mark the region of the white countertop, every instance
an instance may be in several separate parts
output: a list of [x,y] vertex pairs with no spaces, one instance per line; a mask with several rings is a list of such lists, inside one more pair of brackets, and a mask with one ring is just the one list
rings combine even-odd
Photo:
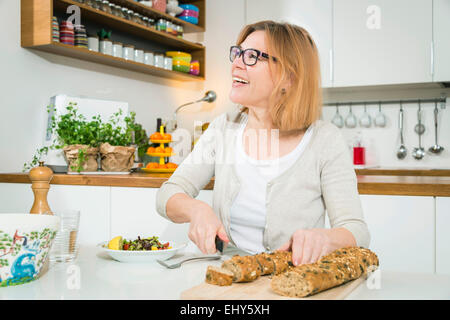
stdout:
[[[94,247],[81,247],[78,258],[73,263],[58,263],[52,266],[38,279],[26,284],[4,288],[0,288],[0,299],[131,299],[148,299],[152,300],[161,299],[179,299],[181,292],[203,282],[207,265],[221,265],[220,260],[212,261],[199,261],[189,262],[176,269],[166,269],[157,263],[135,264],[116,262]],[[351,299],[450,299],[450,276],[391,272],[380,270],[380,275],[379,289],[370,289],[367,282],[361,285],[346,298]],[[376,286],[376,282],[371,282],[372,286]]]

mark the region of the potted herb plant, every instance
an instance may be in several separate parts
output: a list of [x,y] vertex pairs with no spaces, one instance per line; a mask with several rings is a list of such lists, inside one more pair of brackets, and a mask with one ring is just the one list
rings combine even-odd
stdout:
[[[57,118],[53,115],[51,127],[49,129],[52,133],[56,133],[57,137],[51,146],[47,146],[37,150],[36,154],[30,163],[24,165],[24,171],[38,164],[42,157],[48,153],[48,150],[62,149],[68,164],[68,172],[97,171],[98,165],[97,161],[99,148],[98,149],[99,140],[98,138],[101,121],[99,116],[93,117],[91,121],[87,121],[83,115],[79,114],[75,103],[70,102],[66,109],[68,113],[61,115]],[[50,112],[50,105],[47,110]]]
[[120,120],[123,113],[121,109],[119,111],[111,116],[108,122],[102,122],[99,131],[99,149],[101,157],[101,166],[103,171],[122,172],[128,171],[132,168],[134,161],[136,148],[132,146],[135,127],[135,113],[131,112],[130,115],[124,118],[124,125],[120,125]]

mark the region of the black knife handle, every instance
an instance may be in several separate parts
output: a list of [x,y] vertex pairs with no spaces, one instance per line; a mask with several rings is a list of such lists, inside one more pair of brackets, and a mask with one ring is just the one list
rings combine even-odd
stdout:
[[215,242],[216,249],[220,252],[223,252],[224,244],[222,240],[216,235]]

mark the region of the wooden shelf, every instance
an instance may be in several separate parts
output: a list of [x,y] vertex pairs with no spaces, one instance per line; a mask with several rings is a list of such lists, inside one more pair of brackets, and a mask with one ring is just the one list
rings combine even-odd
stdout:
[[135,1],[129,0],[111,0],[109,1],[122,6],[127,7],[136,12],[149,16],[169,20],[175,23],[183,26],[185,33],[194,33],[205,32],[205,18],[204,20],[205,12],[205,1],[200,1],[203,3],[193,3],[196,1],[190,1],[188,2],[198,6],[200,10],[199,24],[195,25],[180,19],[169,14],[158,11],[151,7],[147,6]]
[[[191,42],[139,24],[93,8],[84,4],[71,0],[21,0],[21,47],[29,48],[111,66],[138,72],[180,81],[205,81],[205,47],[200,44]],[[82,19],[91,20],[101,25],[147,40],[163,45],[168,50],[177,50],[189,52],[193,59],[200,61],[201,71],[199,76],[160,68],[99,53],[52,41],[52,18],[56,10],[64,13],[68,5],[77,5],[81,10]]]
[[166,45],[174,49],[190,51],[195,50],[200,50],[205,49],[203,45],[185,40],[161,31],[148,27],[142,25],[116,16],[77,2],[72,0],[54,0],[54,8],[60,10],[65,10],[68,5],[77,5],[81,10],[81,20],[86,19],[91,19],[107,27],[112,28],[150,40]]
[[89,51],[88,49],[80,48],[56,42],[52,42],[51,44],[32,47],[34,49],[46,52],[53,53],[83,60],[102,64],[128,70],[152,75],[180,81],[202,81],[205,79],[200,76],[196,76],[181,72],[164,69],[144,64],[115,57],[98,52]]

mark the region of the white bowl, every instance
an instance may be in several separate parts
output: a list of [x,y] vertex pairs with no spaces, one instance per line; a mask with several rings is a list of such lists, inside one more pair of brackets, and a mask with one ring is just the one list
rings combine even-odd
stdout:
[[157,260],[166,260],[172,257],[186,246],[186,243],[177,243],[173,241],[166,241],[160,240],[161,243],[169,242],[172,247],[171,249],[157,250],[140,251],[118,250],[107,249],[108,241],[103,242],[97,245],[101,251],[106,252],[109,256],[115,260],[122,262],[153,262]]
[[177,5],[179,4],[173,4],[169,2],[166,6],[166,12],[170,14],[171,16],[175,16],[180,14],[185,10]]
[[41,215],[26,213],[0,213],[0,287],[22,284],[36,279],[39,275],[45,263],[52,244],[59,226],[60,218],[52,215]]

